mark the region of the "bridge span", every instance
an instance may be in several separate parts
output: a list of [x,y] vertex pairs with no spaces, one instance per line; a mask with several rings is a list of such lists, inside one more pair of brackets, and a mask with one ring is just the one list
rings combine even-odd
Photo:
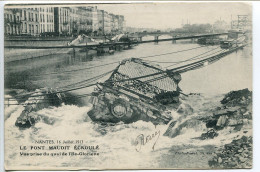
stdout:
[[[75,48],[88,48],[107,47],[119,45],[125,45],[138,44],[147,43],[156,42],[173,41],[173,43],[177,40],[185,40],[189,39],[193,40],[204,37],[215,37],[223,35],[227,35],[231,33],[230,32],[205,34],[194,35],[182,36],[174,36],[171,38],[163,39],[159,39],[160,36],[164,34],[164,32],[161,33],[148,33],[145,35],[154,35],[154,40],[147,40],[143,41],[142,38],[143,37],[139,35],[133,36],[129,35],[129,37],[136,38],[139,38],[137,37],[135,36],[140,36],[139,39],[134,41],[122,42],[109,42],[96,44],[76,45],[67,45],[47,46],[16,46],[10,45],[4,46],[5,48],[20,49],[54,49]],[[233,32],[237,34],[241,33],[243,32]]]

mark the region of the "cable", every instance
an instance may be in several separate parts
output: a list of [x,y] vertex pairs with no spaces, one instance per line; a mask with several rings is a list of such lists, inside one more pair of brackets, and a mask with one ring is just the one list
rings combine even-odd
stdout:
[[114,71],[115,70],[110,70],[112,71],[109,71],[100,75],[90,78],[86,80],[85,80],[75,83],[61,87],[62,88],[64,88],[72,86],[78,84],[82,84],[82,83],[90,81],[91,82],[92,80],[92,82],[97,80],[105,76]]
[[[97,80],[98,79],[99,79],[110,73],[114,71],[115,70],[110,70],[112,71],[109,71],[100,75],[93,77],[83,81],[77,82],[80,83],[89,81],[93,81],[92,82]],[[32,92],[17,96],[16,97],[16,98],[28,95],[30,94],[41,93],[41,90],[33,92]],[[41,94],[39,95],[33,95],[29,97],[35,97],[45,95],[47,94]],[[71,84],[60,88],[65,88],[76,84],[78,83],[73,83],[75,84]],[[58,91],[60,92],[64,91],[63,90],[60,90],[62,91]],[[54,94],[52,93],[46,93],[49,94]],[[57,93],[58,93],[58,92],[54,92]],[[65,91],[66,91],[65,89],[64,92]]]
[[[172,66],[174,66],[181,63],[189,61],[196,59],[200,59],[201,58],[200,56],[208,53],[217,49],[219,49],[219,47],[216,48],[208,51],[195,56],[186,60],[181,61],[171,65],[165,67],[168,68]],[[200,58],[196,58],[199,57],[200,57]]]
[[[160,72],[159,72],[147,75],[137,77],[133,78],[124,79],[116,81],[106,81],[107,83],[112,82],[124,82],[126,81],[139,79],[148,77],[158,75],[166,72],[168,71],[162,71]],[[53,93],[59,93],[60,93],[76,90],[84,88],[93,86],[99,83],[94,83],[96,84],[91,84],[83,86],[70,89],[66,90],[59,91]],[[194,63],[179,67],[169,70],[170,71],[176,70],[177,69],[181,69],[181,68],[189,66],[193,64],[197,63],[199,62],[194,62]],[[233,50],[241,48],[242,46],[235,48],[232,50],[230,51],[234,51]],[[199,61],[200,62],[205,60],[206,59]],[[203,53],[199,55],[205,54],[206,53]],[[34,95],[37,96],[42,96],[40,95]],[[54,94],[52,93],[50,93],[50,94]],[[35,96],[30,96],[33,97]],[[243,46],[245,46],[244,44]],[[45,93],[44,95],[46,95]]]
[[118,61],[114,62],[113,62],[105,64],[95,66],[84,68],[72,70],[66,71],[56,72],[46,73],[34,75],[33,76],[49,75],[56,74],[66,73],[75,72],[83,70],[91,69],[105,66],[118,63],[120,62]]
[[[62,98],[68,98],[72,97],[75,98],[73,97],[77,98],[81,98],[86,97],[92,95],[90,94],[82,94],[84,95],[74,96],[66,96]],[[23,103],[27,105],[35,104],[44,103],[48,103],[48,101],[40,101],[42,102],[32,103]],[[48,98],[46,99],[32,99],[35,100],[53,100],[57,98]],[[19,104],[3,104],[6,105],[22,105],[18,103]],[[20,100],[28,100],[26,99],[17,99]],[[14,99],[11,101],[16,101],[16,99]]]
[[[124,82],[127,81],[140,79],[152,76],[158,75],[164,73],[168,72],[166,71],[159,71],[161,72],[154,73],[147,75],[137,77],[125,79],[120,80],[116,81],[106,81],[106,83]],[[71,91],[80,89],[93,86],[99,83],[94,83],[96,84],[91,84],[84,86],[74,88],[66,90],[56,92],[54,93],[59,93]],[[195,62],[191,64],[190,64],[180,67],[174,68],[167,71],[171,71],[182,68],[183,67],[185,67],[199,62]],[[234,49],[242,48],[241,47],[241,46],[237,48]],[[200,62],[205,60],[206,59],[199,61]]]
[[[198,59],[195,57],[197,57],[204,54],[203,52],[202,54],[200,54],[197,56],[181,61],[177,61],[173,62],[172,61],[164,62],[155,61],[151,61],[147,60],[150,62],[163,63],[173,63],[177,64],[188,61],[195,59]],[[217,48],[215,48],[209,51],[208,52],[210,52],[219,48],[218,46]],[[207,53],[207,52],[206,52],[206,53]]]
[[[52,75],[64,73],[76,72],[78,71],[90,69],[95,68],[101,67],[113,64],[120,63],[120,61],[115,61],[113,62],[104,64],[90,67],[78,69],[65,71],[57,72],[44,73],[40,74],[32,74],[32,76],[37,76],[48,75]],[[154,55],[150,56],[138,57],[141,58],[146,58],[160,56],[171,54],[183,52],[191,50],[201,48],[206,47],[208,46],[201,46],[193,48],[177,51],[161,54]]]
[[[167,75],[163,75],[165,76],[161,76],[156,78],[149,79],[151,80],[144,81],[144,83],[148,83],[151,82],[162,79],[169,77]],[[211,55],[215,54],[219,52],[223,52],[225,50],[221,50],[216,52],[215,52],[211,54],[209,55]],[[205,58],[205,56],[204,56],[200,58]],[[207,59],[207,58],[206,57],[206,59]]]
[[[112,82],[123,82],[125,81],[138,79],[147,77],[157,75],[163,73],[167,72],[166,71],[162,71],[162,72],[155,73],[139,77],[132,78],[120,80],[118,81],[109,81]],[[84,88],[89,87],[97,84],[90,84],[85,86],[84,86],[71,89],[60,91],[52,93],[49,94],[51,94],[62,93],[75,90]],[[210,60],[208,59],[213,57],[210,57],[205,59],[198,62],[201,62],[200,63],[197,62],[192,64],[195,64],[195,66],[191,66],[190,68],[192,69],[189,69],[189,67],[187,68],[190,70],[197,68],[198,67],[202,64],[201,61],[202,62],[206,60]],[[241,46],[230,50],[229,52],[227,50],[226,52],[223,54],[218,54],[222,56],[219,57],[220,60],[220,58],[225,56],[226,54],[225,53],[226,53],[230,53],[236,50],[237,49],[243,47]],[[164,77],[165,76],[161,76],[157,78],[154,78],[151,80],[154,81],[156,79],[158,80]],[[214,59],[214,57],[212,61],[213,62],[215,61],[219,58]],[[8,104],[11,105],[16,105],[16,104]],[[211,54],[216,54],[217,52],[213,53]],[[81,95],[82,96],[77,96],[80,97],[85,97]],[[170,69],[172,70],[168,70],[171,71],[175,69]],[[92,94],[87,94],[87,96],[90,95]],[[221,50],[222,52],[226,50]],[[40,96],[42,95],[38,95],[36,96]],[[152,81],[150,80],[149,80],[150,82]],[[196,63],[198,64],[197,66]],[[144,81],[147,82],[149,81]],[[30,96],[33,97],[35,96]],[[20,104],[17,104],[17,106],[18,105]],[[245,46],[244,44],[243,46]],[[167,77],[166,75],[165,77]],[[44,95],[46,95],[45,93]],[[71,97],[73,97],[72,95]]]
[[[200,59],[202,58],[197,58],[196,57],[200,56],[201,55],[205,54],[211,51],[211,50],[207,52],[206,52],[192,58],[182,61],[181,60],[181,64],[183,62],[189,61],[193,59],[195,59],[193,58]],[[166,68],[177,65],[178,63],[179,65],[178,61],[176,64],[170,65],[166,67]],[[243,37],[243,35],[237,38],[238,39],[240,38]],[[212,51],[219,48],[219,47],[216,48],[212,50]],[[232,42],[236,41],[237,40],[233,40]],[[219,52],[219,51],[218,50],[218,52]]]
[[[199,58],[200,60],[201,58],[205,58],[205,59],[202,60],[197,62],[195,62],[191,64],[188,64],[188,65],[182,66],[182,67],[188,67],[186,69],[182,69],[180,73],[183,73],[182,71],[186,72],[188,68],[189,70],[193,70],[195,68],[199,67],[202,64],[202,62],[207,61],[207,60],[210,60],[210,58],[213,58],[211,62],[213,62],[213,63],[225,55],[225,53],[230,53],[236,50],[236,49],[239,49],[240,47],[242,47],[241,45],[240,47],[235,47],[235,48],[231,49],[228,51],[228,50],[223,50],[222,48],[221,50],[218,51],[210,54],[209,55],[217,54],[216,53],[221,52],[219,55],[221,55],[221,57],[218,58],[219,57],[213,56],[213,57],[208,57],[208,58],[205,58],[205,56]],[[154,78],[150,80],[148,80],[144,82],[150,82],[168,77],[168,76],[160,76],[161,77]],[[174,71],[174,69],[176,70],[176,69],[181,69],[181,67],[178,67],[178,68],[173,68],[173,69],[171,69],[169,71]],[[195,65],[190,67],[190,68],[189,65]],[[248,43],[242,46],[246,46]],[[203,54],[205,54],[204,52]],[[214,59],[213,57],[215,57]],[[215,59],[215,58],[217,58]],[[202,54],[201,54],[202,55]],[[208,56],[208,55],[207,55]],[[193,58],[194,58],[194,57]],[[212,64],[212,63],[211,63]],[[177,71],[178,72],[178,71]]]
[[140,58],[146,58],[159,56],[171,54],[182,52],[188,51],[200,48],[206,47],[208,46],[201,46],[193,48],[182,50],[181,50],[173,52],[166,53],[154,55],[149,56],[139,57]]

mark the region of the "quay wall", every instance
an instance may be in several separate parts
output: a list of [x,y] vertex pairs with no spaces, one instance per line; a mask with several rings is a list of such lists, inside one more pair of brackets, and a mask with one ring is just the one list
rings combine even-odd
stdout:
[[[68,49],[50,49],[47,51],[43,49],[38,49],[40,50],[34,49],[18,49],[8,48],[4,48],[4,63],[14,61],[27,59],[44,56],[53,54],[62,53],[66,53],[70,50]],[[22,41],[12,40],[5,40],[4,45],[7,46],[11,45],[16,46],[52,46],[63,45],[67,45],[68,41],[62,40],[51,41],[41,40],[26,40]]]
[[[74,53],[72,48],[52,49],[44,50],[46,49],[26,49],[8,48],[4,48],[4,61],[5,63],[14,61],[27,59],[57,54],[65,54],[70,52]],[[70,38],[66,37],[68,38],[26,38],[28,39],[22,38],[17,38],[7,39],[4,41],[4,45],[7,46],[65,46],[75,38],[71,37]]]

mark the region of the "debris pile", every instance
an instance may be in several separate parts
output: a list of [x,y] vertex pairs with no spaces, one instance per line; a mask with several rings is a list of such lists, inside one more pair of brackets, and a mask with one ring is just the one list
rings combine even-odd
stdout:
[[224,145],[224,148],[219,149],[215,154],[213,158],[213,159],[208,162],[209,166],[213,168],[251,168],[252,166],[252,137],[242,136],[240,139],[234,140],[229,144]]
[[200,139],[202,140],[209,139],[213,139],[213,138],[218,136],[218,134],[214,129],[210,129],[208,132],[204,133],[202,133]]
[[179,96],[181,90],[178,85],[181,79],[180,73],[164,70],[159,66],[148,61],[136,58],[130,58],[122,61],[114,70],[109,78],[103,83],[98,83],[96,91],[91,94],[90,103],[93,105],[91,110],[87,113],[93,121],[98,122],[117,123],[121,121],[125,123],[130,123],[138,121],[138,120],[149,121],[156,125],[161,124],[168,124],[172,119],[172,115],[170,114],[170,110],[177,109],[180,104]]
[[62,99],[65,95],[59,93],[55,93],[58,91],[51,89],[45,88],[43,89],[39,89],[28,98],[29,99],[24,102],[24,109],[20,115],[17,119],[15,123],[15,125],[21,129],[29,128],[34,125],[37,121],[43,120],[45,123],[52,124],[54,123],[55,119],[50,119],[49,117],[37,114],[35,112],[50,106],[60,106],[62,102]]
[[242,89],[244,90],[233,91],[227,94],[221,101],[222,106],[215,109],[213,113],[213,116],[205,120],[207,129],[208,128],[212,128],[216,130],[220,130],[227,126],[234,127],[234,130],[240,131],[243,125],[248,124],[249,124],[251,119],[252,119],[252,92],[247,89]]
[[246,88],[246,89],[236,91],[232,91],[230,92],[226,95],[225,96],[223,100],[221,100],[221,103],[226,106],[231,107],[233,107],[239,105],[249,105],[252,101],[252,92],[250,91]]

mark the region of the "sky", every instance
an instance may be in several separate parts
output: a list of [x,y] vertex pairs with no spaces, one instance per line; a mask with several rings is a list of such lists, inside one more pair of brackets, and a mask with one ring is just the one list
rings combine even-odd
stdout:
[[226,2],[216,3],[211,2],[203,3],[194,3],[190,2],[182,3],[174,3],[168,2],[166,3],[155,3],[115,4],[109,4],[97,5],[98,9],[102,9],[107,11],[111,13],[123,15],[125,16],[126,26],[141,28],[154,28],[158,29],[177,28],[181,27],[182,24],[186,24],[188,21],[190,24],[207,23],[213,24],[218,19],[224,20],[228,23],[230,23],[232,14],[232,20],[237,19],[237,14],[244,15],[251,14],[251,7],[250,3],[235,2],[235,3],[229,2],[231,3]]

